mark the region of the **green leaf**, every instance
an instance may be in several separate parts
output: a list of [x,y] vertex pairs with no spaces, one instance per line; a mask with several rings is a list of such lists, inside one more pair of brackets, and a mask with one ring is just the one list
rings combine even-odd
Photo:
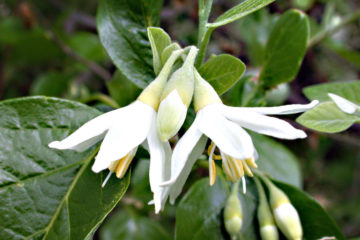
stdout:
[[259,156],[257,163],[259,169],[271,175],[274,179],[288,183],[296,186],[300,188],[302,184],[301,174],[298,162],[296,156],[289,150],[284,146],[268,137],[255,133],[251,133],[251,136]]
[[194,184],[192,186],[181,200],[178,206],[176,214],[175,239],[182,240],[184,239],[199,240],[205,239],[210,240],[217,240],[226,239],[222,236],[221,229],[223,220],[221,214],[221,212],[225,205],[229,191],[227,184],[223,177],[218,175],[214,185],[210,187],[208,178],[201,179]]
[[321,132],[334,133],[346,130],[348,128],[353,124],[360,121],[360,117],[352,115],[345,113],[338,108],[335,103],[331,102],[325,102],[320,104],[314,108],[306,112],[299,117],[296,121],[304,126]]
[[101,0],[99,4],[97,15],[97,26],[101,42],[116,66],[127,78],[139,87],[143,88],[147,86],[149,82],[154,79],[154,73],[152,65],[152,57],[150,44],[147,38],[146,27],[158,25],[163,0],[135,0],[131,1],[123,0]]
[[305,54],[310,30],[308,19],[305,14],[298,10],[289,10],[280,17],[271,33],[266,46],[265,55],[265,62],[262,70],[260,74],[260,79],[266,87],[270,87],[278,85],[278,84],[288,82],[294,79],[299,69],[303,58]]
[[283,183],[275,181],[275,184],[285,192],[296,209],[299,214],[301,221],[303,229],[303,238],[308,240],[313,239],[320,239],[327,236],[328,237],[332,236],[339,240],[345,240],[344,236],[334,221],[326,212],[316,200],[315,200],[309,195],[290,185]]
[[69,74],[61,72],[47,72],[36,79],[32,85],[30,90],[30,94],[33,95],[39,95],[50,96],[59,97],[63,96],[66,92],[68,90],[70,81],[72,78],[72,74]]
[[162,68],[163,64],[162,65],[161,55],[165,48],[171,44],[171,40],[169,36],[163,29],[154,27],[149,27],[148,30],[148,36],[150,41],[153,57],[153,65],[155,74],[158,75]]
[[109,92],[111,97],[116,100],[116,101],[120,106],[124,106],[127,105],[136,99],[139,94],[140,94],[141,90],[132,82],[124,75],[119,71],[116,71],[114,75],[111,80],[106,83]]
[[243,2],[230,9],[216,19],[214,23],[209,23],[207,26],[211,28],[216,28],[220,26],[222,26],[237,20],[261,8],[262,8],[271,3],[275,1],[273,0],[247,0]]
[[154,220],[147,217],[137,216],[133,212],[125,211],[121,211],[109,219],[109,220],[100,231],[100,236],[102,240],[112,240],[116,239],[131,240],[141,240],[145,239],[150,240],[170,240],[171,238],[169,234],[162,227],[158,222]]
[[93,157],[98,150],[94,147],[80,154],[74,151],[62,151],[51,149],[47,146],[50,141],[62,139],[86,122],[100,114],[97,110],[76,102],[46,97],[29,97],[5,101],[0,103],[0,165],[0,226],[0,239],[84,239],[90,236],[105,217],[117,203],[126,190],[129,183],[129,175],[122,180],[114,178],[110,179],[105,188],[100,188],[106,173],[95,174],[90,169]]
[[214,88],[217,92],[220,95],[224,93],[232,87],[240,78],[245,71],[245,64],[239,59],[228,54],[222,54],[217,56],[210,58],[205,64],[200,67],[199,72],[203,78],[207,80]]
[[352,82],[326,83],[308,87],[304,89],[304,93],[306,97],[312,100],[327,101],[331,100],[331,99],[328,95],[328,93],[332,93],[338,95],[347,99],[348,100],[357,104],[360,104],[360,81],[354,81]]
[[94,34],[89,32],[76,32],[75,34],[71,35],[71,36],[68,40],[69,47],[78,54],[84,57],[85,58],[95,61],[103,61],[108,59],[108,57],[105,50],[101,44],[97,35]]

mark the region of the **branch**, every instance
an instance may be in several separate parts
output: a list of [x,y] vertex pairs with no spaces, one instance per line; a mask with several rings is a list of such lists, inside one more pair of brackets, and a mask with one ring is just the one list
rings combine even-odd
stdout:
[[343,18],[343,19],[340,23],[327,28],[316,35],[311,39],[310,40],[308,44],[308,48],[310,48],[317,44],[326,38],[326,37],[331,35],[335,33],[343,27],[343,26],[348,24],[354,21],[358,18],[360,17],[360,10],[357,10],[352,14],[348,16]]

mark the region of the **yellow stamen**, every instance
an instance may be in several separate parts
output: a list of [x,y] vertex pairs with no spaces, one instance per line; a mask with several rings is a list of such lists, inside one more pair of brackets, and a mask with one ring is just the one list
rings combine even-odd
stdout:
[[211,186],[214,185],[216,178],[216,168],[214,160],[210,159],[212,160],[209,160],[209,168],[210,184]]
[[213,160],[222,160],[222,159],[221,155],[218,155],[214,154],[215,147],[216,147],[214,143],[215,142],[211,142],[211,143],[208,148],[208,150],[207,151],[209,157],[210,155]]
[[243,163],[240,159],[236,159],[237,162],[239,166],[240,170],[240,177],[243,177],[244,175],[244,170]]
[[251,177],[253,177],[253,173],[252,173],[250,168],[244,160],[243,163],[244,169],[247,175]]
[[255,160],[254,157],[249,158],[245,159],[246,163],[250,165],[252,167],[257,168],[258,167],[256,163],[255,164]]
[[117,178],[122,178],[125,174],[128,168],[136,153],[137,149],[137,148],[132,149],[127,155],[120,159],[111,163],[108,168],[110,171],[111,172],[115,172]]

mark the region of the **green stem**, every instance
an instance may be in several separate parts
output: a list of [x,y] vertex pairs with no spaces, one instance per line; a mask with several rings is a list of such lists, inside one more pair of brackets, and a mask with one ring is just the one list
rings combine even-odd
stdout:
[[204,60],[207,48],[207,46],[209,42],[211,35],[214,29],[215,28],[207,28],[205,34],[204,38],[203,39],[199,45],[199,50],[195,63],[195,67],[197,67],[197,68],[201,66]]
[[213,5],[213,0],[199,0],[199,13],[198,11],[199,17],[199,26],[198,41],[198,45],[199,47],[205,35],[207,29],[206,24],[208,23],[208,19],[211,11],[212,3]]
[[110,97],[104,94],[98,93],[92,95],[87,98],[81,100],[81,102],[86,103],[93,101],[98,101],[106,104],[114,108],[118,108],[120,107],[116,101]]
[[328,28],[321,32],[316,35],[311,39],[310,40],[308,44],[308,48],[310,48],[312,47],[323,40],[328,36],[329,36],[333,34],[342,28],[343,26],[348,24],[354,21],[359,18],[360,18],[360,10],[357,11],[347,17],[344,18],[340,23]]

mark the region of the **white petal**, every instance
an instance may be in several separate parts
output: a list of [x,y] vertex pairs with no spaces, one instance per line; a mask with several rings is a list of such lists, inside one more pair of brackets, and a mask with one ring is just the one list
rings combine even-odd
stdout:
[[170,204],[174,204],[175,200],[180,194],[187,179],[191,171],[194,164],[202,154],[205,148],[207,141],[207,137],[203,135],[197,143],[190,154],[183,169],[180,174],[176,181],[170,186]]
[[318,100],[315,100],[308,104],[294,104],[281,106],[271,107],[231,107],[227,106],[227,108],[231,109],[231,111],[244,110],[250,110],[256,112],[260,114],[273,115],[283,115],[300,113],[311,109],[315,107],[319,102]]
[[351,114],[355,113],[356,111],[356,110],[360,109],[360,106],[359,106],[348,100],[344,98],[334,94],[330,93],[328,95],[341,110],[346,113]]
[[254,131],[259,133],[283,139],[290,139],[305,138],[306,136],[305,132],[297,129],[292,126],[288,123],[286,121],[256,113],[257,112],[250,111],[250,109],[238,109],[235,111],[231,111],[234,109],[227,108],[223,108],[225,109],[224,113],[227,118],[237,123],[243,127]]
[[149,177],[151,190],[153,193],[154,202],[155,206],[155,213],[159,213],[163,209],[167,199],[169,190],[168,187],[163,187],[159,184],[170,179],[171,169],[171,148],[169,143],[161,141],[156,128],[156,116],[154,116],[153,122],[147,139],[148,141],[150,156],[150,162]]
[[144,141],[148,134],[150,129],[152,120],[156,114],[155,110],[151,107],[139,101],[136,101],[136,104],[131,104],[132,108],[131,111],[128,111],[128,114],[118,119],[116,125],[112,126],[107,133],[101,146],[92,169],[94,172],[98,172],[102,170],[107,168],[112,161],[119,160]]
[[222,109],[224,105],[220,104],[212,104],[203,108],[198,112],[198,116],[200,119],[199,129],[207,136],[218,146],[220,150],[229,155],[236,158],[243,159],[248,158],[253,156],[254,152],[254,147],[251,138],[246,131],[236,124],[226,119],[222,114]]
[[85,150],[103,138],[107,130],[119,119],[124,118],[131,109],[133,104],[129,105],[129,106],[115,110],[109,112],[101,115],[89,121],[83,125],[73,133],[61,141],[55,141],[50,143],[49,146],[50,148],[63,149],[70,149],[75,150],[80,152]]
[[173,90],[160,104],[157,117],[157,125],[161,140],[166,141],[175,135],[179,130],[183,124],[185,120],[187,111],[187,106],[183,102],[177,91],[178,90]]
[[[195,146],[198,142],[202,135],[202,132],[198,130],[199,124],[199,119],[197,116],[192,125],[177,143],[172,155],[171,162],[171,180],[166,182],[162,183],[162,186],[166,186],[172,184],[177,180],[184,170],[184,168],[189,166],[190,164],[187,163],[189,157]],[[192,168],[192,163],[191,166]]]

